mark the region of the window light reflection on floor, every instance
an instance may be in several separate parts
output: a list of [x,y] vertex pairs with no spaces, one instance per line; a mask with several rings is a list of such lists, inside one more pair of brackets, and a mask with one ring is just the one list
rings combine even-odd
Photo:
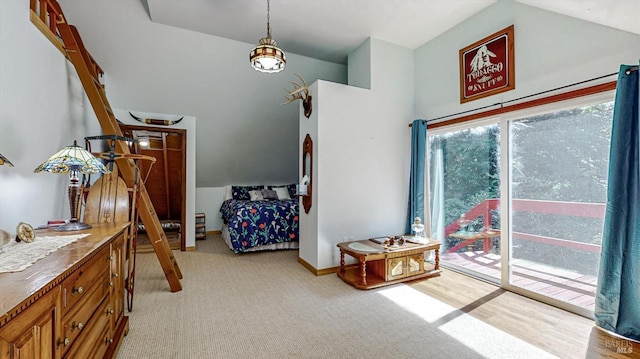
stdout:
[[397,304],[402,308],[430,323],[446,334],[454,338],[459,342],[483,356],[489,358],[525,358],[529,359],[540,358],[556,358],[556,357],[518,338],[513,336],[451,306],[410,287],[411,286],[400,284],[379,290],[378,293]]

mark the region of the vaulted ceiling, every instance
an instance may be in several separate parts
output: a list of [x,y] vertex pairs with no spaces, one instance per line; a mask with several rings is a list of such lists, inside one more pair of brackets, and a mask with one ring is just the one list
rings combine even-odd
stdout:
[[[636,0],[415,0],[271,0],[270,5],[270,23],[272,36],[285,51],[323,60],[344,64],[349,53],[369,37],[373,37],[412,49],[416,48],[498,1],[513,1],[622,30],[640,34],[640,22],[636,19],[640,11],[640,1]],[[257,44],[258,40],[266,35],[267,11],[267,0],[142,0],[145,4],[151,20],[155,22],[244,42]]]

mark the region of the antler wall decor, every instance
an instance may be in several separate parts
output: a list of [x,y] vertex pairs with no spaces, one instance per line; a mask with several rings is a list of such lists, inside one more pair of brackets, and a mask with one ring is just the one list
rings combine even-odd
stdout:
[[143,118],[138,117],[129,112],[132,118],[142,123],[156,125],[167,126],[171,126],[176,124],[183,120],[184,116],[180,118],[177,120],[165,120],[161,119]]
[[284,96],[287,101],[280,104],[284,105],[299,99],[303,102],[304,113],[305,117],[309,118],[312,112],[312,97],[313,96],[309,95],[308,87],[305,81],[302,76],[296,73],[296,75],[302,82],[302,84],[297,83],[292,81],[291,83],[294,85],[294,90],[290,91],[285,88],[285,91],[289,94],[286,96]]

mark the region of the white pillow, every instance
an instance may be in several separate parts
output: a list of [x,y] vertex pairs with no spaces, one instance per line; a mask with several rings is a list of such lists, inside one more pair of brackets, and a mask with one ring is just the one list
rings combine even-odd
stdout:
[[253,191],[249,191],[250,199],[251,201],[255,201],[264,200],[264,198],[261,190],[251,190]]
[[273,187],[275,188],[271,188],[276,191],[277,195],[279,200],[282,200],[291,199],[287,187]]

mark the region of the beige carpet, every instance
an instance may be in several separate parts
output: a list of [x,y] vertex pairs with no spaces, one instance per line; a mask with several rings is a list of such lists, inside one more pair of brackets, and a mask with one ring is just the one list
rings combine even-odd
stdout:
[[174,252],[183,275],[182,291],[172,294],[155,254],[140,254],[137,258],[136,288],[133,311],[130,315],[130,333],[123,341],[118,358],[401,358],[551,358],[550,354],[403,284],[367,291],[357,290],[341,281],[336,275],[315,276],[297,262],[298,250],[292,250],[234,255],[219,237],[215,235],[197,243],[198,252]]

